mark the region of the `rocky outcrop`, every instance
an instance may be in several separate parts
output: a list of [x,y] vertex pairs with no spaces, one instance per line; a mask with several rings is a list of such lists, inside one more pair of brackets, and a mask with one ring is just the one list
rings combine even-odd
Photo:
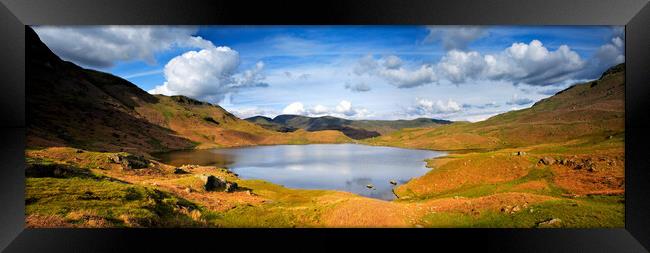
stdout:
[[150,162],[145,158],[143,156],[139,156],[128,154],[114,154],[109,156],[109,161],[113,163],[120,164],[121,164],[123,169],[140,169],[148,167]]
[[233,192],[237,190],[238,186],[236,182],[230,182],[224,179],[217,177],[213,175],[203,174],[199,175],[196,176],[201,179],[203,182],[205,192],[206,191],[214,191]]

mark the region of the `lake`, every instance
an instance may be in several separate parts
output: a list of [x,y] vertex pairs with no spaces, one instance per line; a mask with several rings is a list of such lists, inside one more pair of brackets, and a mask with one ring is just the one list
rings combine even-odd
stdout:
[[[156,155],[162,162],[176,166],[180,166],[184,164],[193,164],[209,166],[227,167],[244,179],[261,179],[291,188],[342,190],[378,199],[391,200],[395,198],[390,181],[393,180],[399,185],[424,174],[431,169],[425,167],[425,159],[437,157],[446,154],[442,152],[351,144],[311,144],[309,145],[281,145],[199,150],[190,150],[169,152]],[[366,188],[370,184],[374,185],[372,189]]]

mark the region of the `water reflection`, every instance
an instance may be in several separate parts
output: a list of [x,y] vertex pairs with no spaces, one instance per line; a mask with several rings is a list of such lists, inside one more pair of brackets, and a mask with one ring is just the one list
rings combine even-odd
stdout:
[[[429,170],[425,165],[424,159],[440,156],[441,152],[348,144],[314,144],[312,145],[289,145],[263,146],[240,148],[180,151],[156,155],[164,162],[178,166],[185,164],[194,164],[229,167],[243,178],[251,178],[262,179],[289,187],[295,188],[343,190],[374,198],[390,200],[394,198],[389,181],[394,180],[402,184],[414,177],[421,176]],[[370,184],[374,186],[371,190],[365,186]]]

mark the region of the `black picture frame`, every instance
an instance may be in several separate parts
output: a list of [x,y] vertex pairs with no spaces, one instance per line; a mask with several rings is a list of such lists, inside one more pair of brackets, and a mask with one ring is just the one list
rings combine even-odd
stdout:
[[[570,0],[523,1],[519,0],[450,1],[400,0],[297,1],[281,0],[261,1],[239,0],[198,1],[182,0],[149,0],[141,1],[117,0],[0,0],[0,69],[0,141],[0,248],[8,252],[127,252],[139,250],[192,250],[196,247],[215,250],[248,249],[255,247],[307,250],[318,249],[347,250],[346,242],[365,248],[382,248],[397,247],[402,251],[411,247],[442,251],[449,246],[454,251],[472,249],[504,252],[647,252],[650,246],[650,156],[646,145],[650,142],[649,125],[650,91],[650,6],[647,0]],[[626,182],[625,228],[617,229],[274,229],[25,229],[24,212],[25,83],[25,25],[61,25],[158,24],[191,25],[214,24],[384,24],[491,25],[626,25],[626,110],[625,163]]]

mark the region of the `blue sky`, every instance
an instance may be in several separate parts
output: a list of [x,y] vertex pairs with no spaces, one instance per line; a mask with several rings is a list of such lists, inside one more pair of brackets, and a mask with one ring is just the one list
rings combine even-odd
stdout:
[[126,79],[151,93],[170,95],[185,95],[220,105],[242,118],[257,115],[273,116],[285,113],[315,116],[329,115],[354,119],[408,119],[422,117],[476,121],[507,111],[530,107],[533,103],[575,83],[596,78],[608,67],[624,61],[624,33],[622,27],[598,26],[206,26],[199,27],[139,26],[45,27],[34,27],[43,41],[58,55],[82,66],[108,72]]

